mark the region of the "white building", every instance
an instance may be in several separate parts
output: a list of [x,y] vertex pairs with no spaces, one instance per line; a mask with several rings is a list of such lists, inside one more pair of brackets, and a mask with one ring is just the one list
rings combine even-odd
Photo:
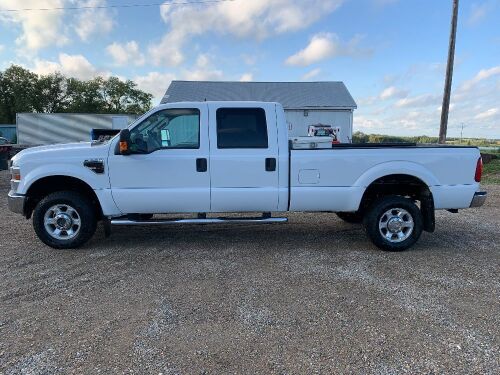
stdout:
[[212,81],[172,81],[161,102],[162,104],[189,101],[255,101],[278,102],[283,105],[289,128],[290,136],[306,136],[309,125],[322,124],[340,127],[340,142],[345,143],[350,142],[352,135],[353,111],[358,107],[343,82],[234,82]]

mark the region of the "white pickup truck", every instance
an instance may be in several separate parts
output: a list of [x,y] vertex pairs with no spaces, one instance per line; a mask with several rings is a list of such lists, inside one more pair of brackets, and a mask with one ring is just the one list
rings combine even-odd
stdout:
[[[472,147],[400,144],[343,144],[324,149],[295,149],[289,140],[284,112],[281,104],[261,102],[187,102],[160,105],[144,115],[114,138],[104,143],[79,143],[36,147],[19,152],[11,161],[11,190],[8,195],[9,209],[33,220],[35,232],[44,243],[55,248],[73,248],[82,245],[94,235],[98,221],[102,219],[107,235],[112,225],[146,225],[228,223],[270,223],[285,222],[287,218],[276,216],[287,211],[331,211],[347,222],[362,222],[370,239],[380,248],[395,251],[407,249],[417,241],[423,230],[433,232],[435,224],[434,209],[454,210],[482,206],[487,193],[480,191],[482,164],[479,149]],[[258,215],[224,217],[223,213],[258,213]],[[166,213],[183,213],[179,218],[170,218]]]

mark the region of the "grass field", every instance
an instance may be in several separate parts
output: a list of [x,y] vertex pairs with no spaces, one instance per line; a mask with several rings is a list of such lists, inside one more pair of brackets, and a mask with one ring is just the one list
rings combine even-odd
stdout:
[[489,184],[500,184],[500,159],[494,159],[489,163],[484,165],[482,183]]
[[495,150],[487,149],[481,149],[481,151],[489,154],[493,154],[497,156],[497,159],[493,159],[490,163],[484,164],[483,175],[482,182],[486,184],[500,184],[500,147]]

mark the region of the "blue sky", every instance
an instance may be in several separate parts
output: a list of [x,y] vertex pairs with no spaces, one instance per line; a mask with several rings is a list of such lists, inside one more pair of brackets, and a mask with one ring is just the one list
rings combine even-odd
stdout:
[[[438,131],[451,15],[451,0],[237,0],[186,5],[182,4],[148,7],[6,12],[7,9],[32,8],[54,8],[155,3],[151,0],[117,1],[103,0],[0,0],[0,70],[14,62],[42,74],[58,71],[84,79],[99,75],[112,75],[135,80],[141,88],[160,98],[172,79],[281,81],[334,80],[344,81],[358,104],[354,120],[354,129],[370,133],[417,135],[437,135]],[[464,136],[500,138],[500,0],[467,1],[460,0],[455,66],[448,136],[458,136],[463,122]],[[185,3],[193,0],[173,0]]]

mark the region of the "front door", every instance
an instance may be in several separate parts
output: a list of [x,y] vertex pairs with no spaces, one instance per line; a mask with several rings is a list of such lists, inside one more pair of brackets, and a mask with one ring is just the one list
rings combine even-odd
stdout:
[[115,155],[113,148],[109,156],[109,174],[113,198],[119,209],[124,213],[206,212],[210,210],[210,190],[208,130],[208,116],[206,104],[202,103],[198,105],[173,105],[160,108],[131,129],[131,155]]
[[275,104],[269,104],[257,107],[252,103],[245,103],[237,108],[229,108],[221,104],[209,104],[210,128],[210,160],[211,182],[211,212],[259,211],[264,212],[278,211],[278,138],[277,134]]

